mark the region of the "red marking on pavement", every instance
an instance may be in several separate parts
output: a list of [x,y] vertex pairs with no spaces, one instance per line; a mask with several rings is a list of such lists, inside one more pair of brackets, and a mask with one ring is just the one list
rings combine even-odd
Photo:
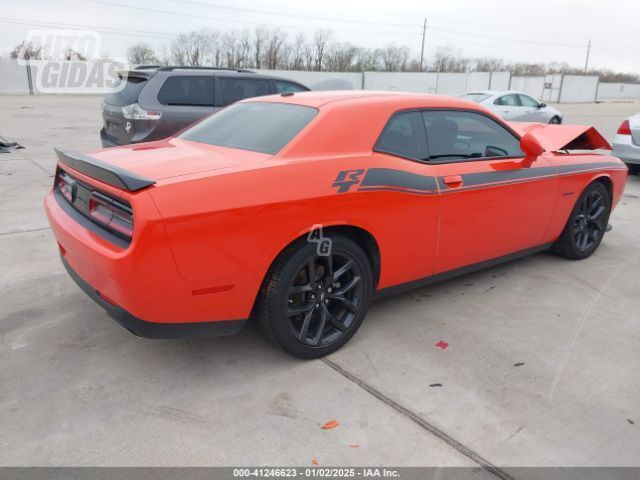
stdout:
[[441,340],[439,342],[435,344],[435,346],[444,350],[450,345],[446,342]]

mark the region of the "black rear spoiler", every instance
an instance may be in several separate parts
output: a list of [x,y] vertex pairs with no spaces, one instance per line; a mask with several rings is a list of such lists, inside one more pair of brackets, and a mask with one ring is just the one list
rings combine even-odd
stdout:
[[81,153],[53,148],[60,162],[70,167],[79,172],[113,186],[130,191],[135,191],[143,189],[156,183],[156,181],[122,169],[114,165],[103,162],[97,159]]

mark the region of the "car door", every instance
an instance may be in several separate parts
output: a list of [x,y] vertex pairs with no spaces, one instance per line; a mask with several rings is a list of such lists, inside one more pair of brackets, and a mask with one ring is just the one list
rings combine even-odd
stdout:
[[522,106],[522,115],[520,120],[524,121],[533,122],[539,122],[548,123],[548,119],[544,119],[544,112],[541,111],[540,104],[537,100],[527,95],[523,94],[518,94],[519,99]]
[[[382,197],[378,204],[379,214],[385,216],[384,241],[385,249],[383,265],[385,282],[392,285],[431,276],[434,270],[439,216],[439,200],[438,188],[433,166],[426,162],[427,151],[424,124],[420,110],[398,111],[392,115],[377,140],[369,166],[358,185],[358,191],[365,191]],[[345,172],[344,178],[340,177],[336,185],[343,183],[349,189],[349,172]]]
[[504,125],[479,112],[448,110],[425,110],[423,114],[428,143],[429,162],[434,168],[440,191],[440,219],[435,274],[479,263],[538,246],[542,243],[556,202],[557,182],[556,169],[545,158],[539,157],[528,169],[522,162],[524,155],[520,149],[518,137]]
[[502,118],[509,121],[518,120],[518,118],[521,114],[521,107],[518,98],[516,94],[507,94],[501,96],[494,100],[493,110]]

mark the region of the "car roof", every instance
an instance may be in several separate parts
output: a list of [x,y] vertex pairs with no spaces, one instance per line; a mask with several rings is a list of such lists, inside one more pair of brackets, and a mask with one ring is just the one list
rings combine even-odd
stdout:
[[524,92],[515,90],[475,90],[471,91],[465,92],[465,95],[474,94],[483,94],[493,96],[500,96],[510,94],[520,94],[530,96],[530,95]]
[[394,109],[413,108],[457,108],[481,110],[475,102],[458,98],[441,95],[411,93],[403,92],[357,90],[342,90],[338,91],[317,91],[303,92],[248,98],[241,102],[263,102],[286,103],[319,108],[328,106],[337,107],[344,105],[386,105]]

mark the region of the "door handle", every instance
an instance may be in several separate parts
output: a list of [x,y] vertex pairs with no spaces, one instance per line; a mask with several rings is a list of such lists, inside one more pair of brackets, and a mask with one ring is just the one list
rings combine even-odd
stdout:
[[457,188],[461,187],[463,183],[463,178],[459,175],[452,175],[448,176],[444,176],[443,178],[443,182],[450,188]]

